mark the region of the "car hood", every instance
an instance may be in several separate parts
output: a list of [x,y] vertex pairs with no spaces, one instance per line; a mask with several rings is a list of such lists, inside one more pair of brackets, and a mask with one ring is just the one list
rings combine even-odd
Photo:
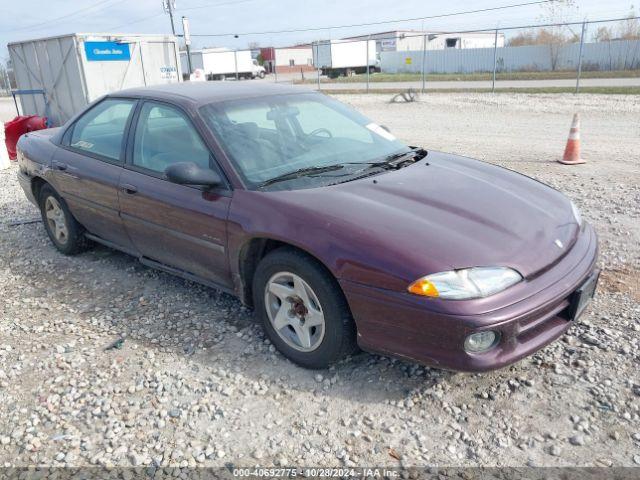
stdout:
[[[324,222],[323,228],[333,236],[339,236],[342,243],[350,240],[358,252],[358,262],[367,262],[363,249],[376,258],[379,268],[400,277],[414,275],[404,281],[439,271],[477,266],[507,266],[515,269],[526,278],[532,276],[556,262],[572,247],[579,231],[569,200],[559,192],[526,176],[484,162],[437,152],[430,152],[427,159],[396,171],[328,187],[284,192],[288,201],[306,207],[310,219],[318,213]],[[349,275],[346,266],[342,273]]]

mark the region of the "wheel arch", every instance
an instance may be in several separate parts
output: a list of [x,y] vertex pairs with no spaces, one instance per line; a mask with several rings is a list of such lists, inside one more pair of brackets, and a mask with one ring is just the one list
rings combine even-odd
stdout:
[[52,188],[54,187],[43,178],[38,176],[34,176],[31,181],[31,189],[36,202],[40,203],[40,193],[44,185],[48,185]]
[[286,248],[300,252],[314,260],[319,265],[333,278],[341,294],[345,296],[337,279],[329,267],[315,255],[309,251],[294,244],[278,239],[267,237],[253,237],[245,242],[239,250],[238,263],[237,267],[240,279],[239,294],[242,303],[253,308],[253,290],[252,292],[253,279],[258,265],[263,258],[272,251],[282,248]]

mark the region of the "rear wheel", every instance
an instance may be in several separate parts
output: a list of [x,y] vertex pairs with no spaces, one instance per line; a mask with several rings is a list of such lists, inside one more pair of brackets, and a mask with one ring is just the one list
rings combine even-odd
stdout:
[[325,368],[357,350],[356,341],[356,329],[346,301],[335,279],[313,258],[301,252],[289,249],[279,249],[267,255],[258,266],[253,283],[254,306],[268,337],[280,352],[295,363],[307,368]]
[[47,234],[56,248],[61,252],[67,255],[72,255],[80,252],[86,250],[90,243],[84,235],[84,229],[73,217],[64,201],[50,185],[44,185],[40,192],[39,201],[42,218]]

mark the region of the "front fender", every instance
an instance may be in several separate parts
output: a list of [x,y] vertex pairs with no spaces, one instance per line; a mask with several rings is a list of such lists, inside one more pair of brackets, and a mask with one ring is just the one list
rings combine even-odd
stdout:
[[235,279],[240,278],[239,261],[243,247],[252,239],[263,238],[279,241],[294,246],[314,257],[328,269],[335,278],[371,284],[381,288],[396,290],[398,285],[407,285],[406,281],[394,266],[399,261],[393,252],[377,249],[381,253],[373,258],[369,252],[374,248],[375,240],[368,238],[366,233],[349,230],[343,219],[312,210],[296,204],[270,192],[258,192],[243,190],[235,190],[229,214],[228,232],[229,257],[231,268],[231,273]]

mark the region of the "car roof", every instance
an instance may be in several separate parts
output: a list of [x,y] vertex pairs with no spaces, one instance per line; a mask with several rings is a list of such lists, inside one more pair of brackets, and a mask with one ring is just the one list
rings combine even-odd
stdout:
[[264,96],[294,94],[299,93],[314,93],[309,88],[286,85],[281,85],[263,81],[248,81],[225,81],[183,82],[128,89],[109,94],[110,97],[141,97],[162,100],[169,100],[180,103],[191,103],[197,106],[229,100],[260,97]]

